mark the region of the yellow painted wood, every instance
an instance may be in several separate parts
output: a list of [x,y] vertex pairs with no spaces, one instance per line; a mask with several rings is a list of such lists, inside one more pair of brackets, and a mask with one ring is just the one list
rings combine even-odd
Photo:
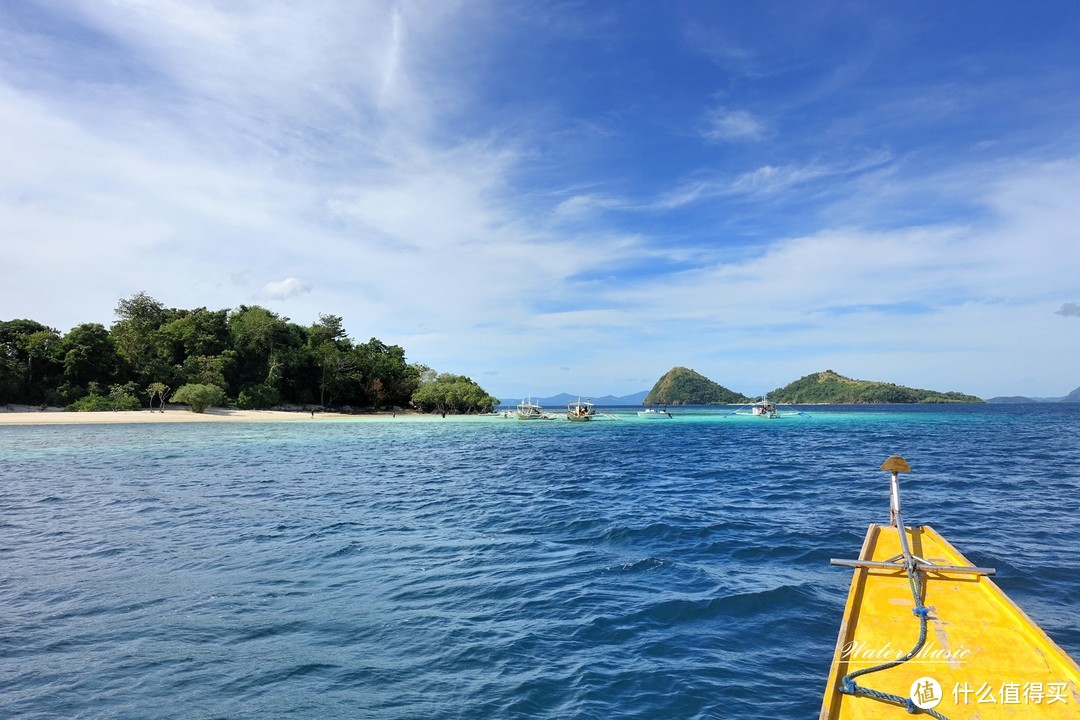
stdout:
[[[907,698],[915,680],[930,676],[942,686],[942,700],[934,709],[952,720],[963,718],[1080,718],[1080,667],[987,577],[975,575],[931,572],[923,574],[924,603],[930,610],[926,645],[920,655],[903,665],[856,678],[858,685]],[[898,658],[914,647],[919,635],[919,619],[911,612],[914,605],[906,573],[900,568],[895,572],[885,569],[855,568],[819,720],[882,719],[910,717],[904,708],[865,697],[841,694],[838,689],[841,679],[849,672]],[[912,553],[938,565],[972,566],[968,560],[929,526],[905,528]],[[899,534],[894,526],[870,525],[860,555],[861,560],[889,561],[900,554]]]
[[888,458],[879,469],[884,471],[907,472],[911,472],[910,466],[902,456],[894,455]]

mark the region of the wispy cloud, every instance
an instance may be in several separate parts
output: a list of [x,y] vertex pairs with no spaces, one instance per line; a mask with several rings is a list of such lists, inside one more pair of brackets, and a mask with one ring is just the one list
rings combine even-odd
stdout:
[[279,281],[269,282],[263,286],[255,299],[272,301],[281,300],[285,300],[300,295],[311,292],[313,286],[292,276]]
[[830,175],[834,175],[848,171],[831,170],[818,165],[778,167],[771,165],[766,165],[749,172],[741,174],[733,180],[729,187],[731,193],[744,193],[748,194],[765,193],[774,193],[782,189]]
[[703,126],[700,131],[702,137],[711,142],[718,142],[760,139],[764,132],[764,125],[749,112],[744,110],[731,110],[721,107],[712,109],[707,115]]
[[[983,388],[1005,389],[1000,377],[1027,377],[1035,362],[1043,373],[1068,375],[1065,358],[1074,342],[1045,320],[1045,299],[1076,287],[1071,271],[1080,261],[1080,247],[1066,239],[1078,218],[1076,207],[1063,189],[1080,180],[1080,159],[1066,163],[991,168],[976,166],[967,168],[973,179],[964,187],[982,189],[971,201],[982,204],[988,215],[979,225],[939,224],[882,231],[837,227],[801,237],[777,238],[748,256],[731,258],[725,247],[699,251],[697,266],[609,288],[593,299],[608,308],[603,327],[616,328],[620,318],[634,322],[640,337],[664,342],[665,355],[707,369],[745,391],[769,389],[753,385],[771,376],[779,386],[803,372],[831,367],[866,377],[995,394]],[[1002,347],[1018,338],[1063,353],[1031,358]],[[579,316],[548,316],[547,334],[571,331]],[[989,352],[999,359],[990,367],[983,360]],[[1059,314],[1072,315],[1074,303],[1063,306]],[[959,179],[952,175],[940,181],[951,185]],[[629,353],[645,363],[645,353]],[[953,356],[955,367],[941,360]],[[551,325],[566,321],[561,330]]]
[[[911,97],[958,80],[949,77],[909,88],[883,85],[870,123],[860,94],[840,97],[848,106],[814,106],[832,76],[789,47],[773,62],[780,36],[762,39],[731,13],[715,13],[723,33],[698,36],[709,72],[689,78],[685,56],[663,58],[681,72],[613,87],[642,56],[635,13],[604,10],[602,45],[586,2],[537,11],[542,20],[504,35],[506,25],[529,21],[495,4],[315,0],[250,4],[73,0],[59,24],[48,5],[32,6],[32,17],[0,26],[0,223],[7,241],[0,311],[62,326],[110,319],[117,299],[158,280],[151,291],[170,307],[233,307],[254,297],[305,324],[324,311],[342,315],[351,334],[403,344],[414,361],[507,383],[491,391],[559,392],[569,351],[576,385],[622,394],[642,387],[610,387],[611,378],[655,377],[675,364],[688,364],[744,390],[822,367],[899,381],[991,385],[994,374],[1067,378],[1076,343],[1060,331],[1060,316],[1077,317],[1076,302],[1046,312],[1077,293],[1080,163],[1055,140],[1056,163],[1024,149],[1031,137],[967,137],[945,158],[933,130],[883,110],[882,97]],[[548,42],[569,53],[589,47],[589,61],[558,75]],[[667,124],[669,102],[698,124],[694,133]],[[958,123],[963,115],[945,106],[931,121]],[[839,80],[825,93],[848,93]]]
[[599,211],[627,208],[627,202],[623,199],[597,194],[579,194],[562,201],[555,206],[552,212],[557,219],[570,219],[590,216]]
[[841,162],[828,163],[813,161],[805,164],[765,165],[728,177],[716,176],[686,180],[660,195],[651,206],[666,210],[676,209],[703,200],[714,198],[749,196],[768,196],[819,180],[829,179],[836,180],[883,167],[892,159],[888,152],[872,152]]

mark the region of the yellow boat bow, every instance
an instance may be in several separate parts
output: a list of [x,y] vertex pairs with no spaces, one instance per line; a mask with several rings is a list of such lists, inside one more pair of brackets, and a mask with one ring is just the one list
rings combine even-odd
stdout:
[[855,567],[821,710],[820,720],[901,718],[912,712],[945,719],[972,718],[983,720],[1029,716],[1041,718],[1080,718],[1080,667],[989,579],[994,570],[978,568],[929,526],[904,527],[900,510],[897,473],[911,470],[903,459],[895,455],[881,468],[892,472],[891,514],[894,525],[870,525],[858,560],[832,562]]

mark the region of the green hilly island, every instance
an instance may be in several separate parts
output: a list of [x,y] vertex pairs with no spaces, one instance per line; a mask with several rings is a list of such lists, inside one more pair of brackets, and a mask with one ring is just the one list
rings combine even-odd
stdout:
[[[945,392],[912,388],[887,382],[858,380],[843,376],[831,370],[810,374],[768,393],[769,399],[778,403],[793,404],[888,404],[943,403],[983,403],[981,398],[953,391]],[[659,379],[643,402],[647,405],[732,404],[748,403],[754,399],[729,389],[688,368],[675,367]]]
[[698,373],[685,367],[675,367],[659,379],[645,399],[643,404],[650,405],[721,404],[739,404],[751,401],[747,397],[722,386]]
[[945,403],[983,403],[981,398],[953,391],[945,392],[911,388],[886,382],[857,380],[845,377],[831,370],[805,376],[769,393],[769,398],[775,402],[791,404],[854,403],[882,404]]

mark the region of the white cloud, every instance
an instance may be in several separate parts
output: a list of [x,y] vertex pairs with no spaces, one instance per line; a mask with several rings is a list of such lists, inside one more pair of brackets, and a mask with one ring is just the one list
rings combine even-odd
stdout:
[[760,139],[764,133],[764,125],[750,113],[743,110],[730,110],[721,107],[713,109],[708,113],[704,124],[700,131],[703,138],[712,142],[717,142]]
[[[702,250],[695,267],[599,289],[592,298],[594,306],[606,308],[595,319],[586,312],[547,314],[539,333],[545,338],[569,338],[620,348],[606,357],[610,376],[637,376],[652,366],[657,377],[675,364],[689,365],[742,392],[760,392],[782,384],[808,372],[831,368],[849,375],[937,389],[953,389],[988,397],[999,394],[1068,392],[1078,383],[1073,367],[1078,343],[1047,317],[1045,299],[1077,292],[1074,269],[1080,264],[1080,245],[1071,240],[1080,210],[1069,189],[1080,187],[1080,160],[1044,165],[967,168],[972,179],[960,186],[982,191],[969,199],[984,206],[990,216],[975,225],[940,224],[883,231],[839,227],[800,237],[776,239],[748,256],[724,259],[725,249]],[[1030,378],[1064,378],[1061,388],[1022,384]],[[541,361],[529,375],[546,376]],[[960,178],[952,174],[941,181],[953,186]]]
[[626,202],[617,198],[595,194],[578,194],[560,202],[555,207],[552,214],[558,219],[575,219],[589,216],[598,211],[612,210],[626,207]]
[[[803,200],[825,180],[841,194],[860,172],[892,163],[884,151],[804,161],[779,153],[721,170],[688,166],[675,188],[637,205],[629,200],[638,191],[595,169],[584,179],[567,173],[537,190],[525,182],[539,153],[525,130],[486,125],[478,109],[465,129],[452,122],[470,98],[469,78],[444,66],[463,42],[485,41],[457,24],[458,4],[355,2],[219,4],[207,0],[103,3],[77,0],[78,16],[136,70],[126,74],[69,73],[71,58],[33,52],[33,63],[8,60],[0,84],[0,224],[5,236],[5,282],[0,288],[0,308],[10,317],[30,317],[65,328],[84,321],[108,322],[117,300],[144,287],[170,307],[233,307],[255,296],[304,324],[327,312],[342,315],[351,336],[403,344],[412,360],[477,377],[493,372],[510,390],[546,394],[563,391],[569,354],[578,391],[623,394],[677,364],[690,365],[743,392],[763,390],[825,366],[856,376],[990,393],[1011,377],[1066,377],[1077,346],[1047,309],[1077,294],[1080,161],[959,167],[947,177],[889,172],[888,185],[865,182],[847,203],[820,206],[827,223],[734,246],[691,212],[706,201],[713,216],[735,205]],[[867,231],[886,197],[962,196],[989,217]],[[767,140],[766,123],[746,111],[716,108],[701,133],[714,142]],[[1066,303],[1057,314],[1074,317],[1076,303]],[[574,189],[552,198],[551,186]]]
[[828,178],[845,179],[885,167],[892,159],[892,154],[883,151],[865,153],[832,163],[812,162],[802,164],[766,165],[731,176],[710,176],[688,180],[661,194],[650,206],[655,209],[672,210],[703,200],[717,198],[767,196],[776,194],[814,181]]
[[262,300],[285,300],[303,294],[310,293],[312,289],[311,285],[294,277],[289,277],[280,281],[276,281],[265,284],[257,295],[257,299]]
[[773,193],[788,187],[822,177],[831,173],[827,169],[814,165],[799,167],[793,166],[781,167],[766,165],[749,172],[741,174],[731,183],[730,190],[734,193]]

